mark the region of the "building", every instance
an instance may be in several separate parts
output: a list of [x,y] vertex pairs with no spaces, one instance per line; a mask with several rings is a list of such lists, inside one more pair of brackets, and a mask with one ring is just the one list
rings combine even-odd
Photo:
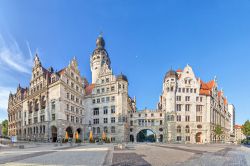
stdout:
[[108,54],[105,48],[105,42],[102,36],[98,36],[96,43],[96,47],[90,59],[90,63],[92,75],[92,84],[85,86],[85,96],[84,100],[85,110],[85,121],[86,131],[86,136],[90,135],[89,134],[90,130],[92,130],[95,139],[100,139],[104,131],[109,139],[110,138],[112,142],[119,142],[128,141],[129,137],[129,126],[127,118],[128,114],[128,111],[135,109],[135,101],[131,99],[128,95],[128,80],[126,76],[122,74],[118,75],[114,75],[111,66],[111,62]]
[[73,59],[68,66],[58,72],[54,72],[53,68],[51,67],[47,69],[43,67],[37,54],[36,53],[32,70],[32,76],[30,82],[30,86],[26,88],[23,88],[19,85],[15,94],[10,94],[9,99],[8,111],[9,129],[9,136],[16,135],[19,140],[55,141],[65,136],[66,130],[69,137],[74,137],[74,133],[78,132],[83,139],[83,120],[84,116],[83,97],[84,91],[82,78],[81,78],[76,59]]
[[242,130],[242,126],[240,125],[235,125],[234,127],[235,133],[235,137],[236,143],[241,143],[242,140],[246,138],[247,137],[243,134]]
[[[29,87],[23,88],[19,85],[15,94],[10,94],[8,110],[9,122],[9,135],[17,135],[18,139],[45,141],[55,141],[66,137],[75,138],[76,133],[80,134],[80,139],[88,140],[91,130],[95,140],[101,139],[103,132],[113,142],[139,142],[148,141],[190,143],[209,143],[217,141],[228,141],[232,130],[232,121],[235,117],[234,112],[230,113],[227,99],[222,90],[218,90],[218,87],[216,78],[208,82],[203,81],[195,75],[192,68],[188,65],[182,70],[171,70],[167,72],[163,80],[162,93],[159,98],[159,102],[155,110],[137,110],[136,105],[136,98],[131,98],[128,93],[128,78],[123,74],[115,75],[112,70],[110,57],[105,47],[105,42],[102,36],[99,36],[96,41],[96,46],[90,58],[90,67],[92,75],[91,84],[85,78],[81,76],[76,58],[72,59],[68,66],[57,72],[51,67],[47,69],[42,65],[38,55],[35,56],[33,69]],[[214,132],[216,126],[221,126],[223,134],[219,136]]]
[[[199,78],[195,76],[195,75],[191,67],[188,64],[183,70],[179,70],[175,71],[171,70],[166,73],[163,84],[163,91],[158,105],[158,109],[166,113],[165,128],[167,134],[165,142],[173,142],[200,143],[208,143],[213,142],[218,140],[222,141],[226,141],[229,139],[230,123],[231,116],[228,110],[228,103],[226,99],[222,90],[218,90],[217,80],[214,79],[206,83]],[[218,125],[222,127],[223,133],[221,136],[217,136],[214,132],[214,128]]]
[[230,122],[231,120],[230,129],[231,134],[233,134],[234,136],[235,132],[235,127],[234,129],[235,123],[235,108],[233,104],[229,104],[228,107],[228,111],[231,115],[231,119]]

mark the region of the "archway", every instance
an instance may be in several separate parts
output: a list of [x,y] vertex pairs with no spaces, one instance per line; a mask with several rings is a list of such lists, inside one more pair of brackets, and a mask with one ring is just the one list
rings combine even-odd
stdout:
[[199,131],[196,135],[196,143],[201,143],[201,137],[202,133],[200,132]]
[[140,131],[137,135],[137,142],[156,142],[156,135],[152,130],[148,129],[144,129]]
[[163,136],[164,135],[160,134],[159,142],[163,142]]
[[54,126],[51,127],[51,132],[52,142],[56,142],[57,140],[57,128]]
[[73,137],[73,130],[70,126],[66,128],[66,131],[68,135],[68,137],[72,139]]
[[79,128],[75,131],[78,133],[78,139],[82,140],[82,130],[83,129]]
[[134,142],[134,136],[132,135],[130,135],[130,142]]

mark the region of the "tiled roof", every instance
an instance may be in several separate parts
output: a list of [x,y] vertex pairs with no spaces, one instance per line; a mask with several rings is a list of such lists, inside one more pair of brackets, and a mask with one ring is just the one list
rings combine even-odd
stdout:
[[59,71],[58,72],[59,75],[63,75],[64,73],[66,68],[64,68]]
[[182,69],[177,69],[176,72],[182,72]]
[[200,83],[201,81],[200,90],[200,95],[204,95],[208,96],[211,95],[211,91],[215,84],[215,81],[213,80],[207,83],[206,83],[201,80]]
[[88,85],[85,89],[85,91],[86,95],[90,95],[95,87],[95,84],[92,84]]
[[240,125],[235,125],[234,128],[237,129],[241,129],[243,127]]

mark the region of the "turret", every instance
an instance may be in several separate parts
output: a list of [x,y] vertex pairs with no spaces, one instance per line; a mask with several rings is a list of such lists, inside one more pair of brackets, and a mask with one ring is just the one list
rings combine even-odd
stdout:
[[92,83],[96,83],[97,80],[102,67],[105,65],[107,65],[109,69],[110,67],[110,63],[111,63],[107,52],[105,48],[105,42],[102,36],[103,35],[99,35],[96,41],[96,47],[92,54],[91,58],[90,59],[90,63],[92,75]]

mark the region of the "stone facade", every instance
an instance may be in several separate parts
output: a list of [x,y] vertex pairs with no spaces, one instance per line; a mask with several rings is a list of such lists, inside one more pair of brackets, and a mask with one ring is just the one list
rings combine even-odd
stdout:
[[239,143],[240,144],[243,139],[246,139],[246,137],[243,133],[242,130],[242,126],[240,125],[236,125],[234,126],[235,134],[235,139],[236,143]]
[[76,59],[73,59],[67,67],[58,72],[54,72],[53,68],[45,69],[40,62],[38,55],[36,55],[34,59],[34,65],[32,71],[32,77],[30,82],[30,86],[24,89],[19,86],[15,94],[10,94],[8,107],[9,123],[9,136],[17,135],[18,139],[28,140],[49,141],[55,142],[57,140],[64,137],[66,132],[73,138],[76,131],[83,137],[83,120],[84,116],[83,99],[84,90],[83,85],[83,81],[79,72]]
[[[206,83],[196,77],[191,67],[188,65],[182,70],[171,70],[166,73],[163,82],[162,93],[159,98],[159,102],[155,110],[144,110],[138,111],[136,107],[136,99],[129,96],[128,91],[128,80],[126,76],[122,74],[116,75],[112,71],[110,58],[105,47],[105,42],[102,36],[99,36],[96,41],[96,46],[90,58],[90,65],[92,76],[92,81],[90,85],[85,77],[81,77],[77,62],[75,58],[69,63],[69,65],[58,72],[54,72],[52,68],[44,69],[37,54],[34,59],[34,66],[32,70],[32,76],[29,87],[25,88],[18,86],[16,94],[10,94],[8,111],[9,119],[9,135],[17,135],[18,139],[35,140],[46,140],[55,141],[66,136],[74,138],[76,133],[80,134],[81,139],[88,139],[91,131],[95,140],[101,139],[103,133],[114,142],[126,142],[130,141],[137,142],[138,133],[144,130],[151,130],[154,134],[155,140],[161,142],[200,143],[210,143],[218,140],[227,141],[229,138],[232,115],[228,110],[228,103],[222,90],[218,90],[216,78]],[[215,126],[221,126],[223,131],[222,136],[217,136],[214,132]]]
[[[203,82],[201,79],[196,77],[191,67],[188,64],[182,71],[180,69],[176,71],[170,70],[165,76],[163,84],[163,91],[158,105],[158,109],[166,113],[165,128],[167,134],[165,141],[168,142],[198,143],[208,143],[213,142],[218,140],[223,141],[227,141],[229,137],[231,115],[228,111],[228,105],[227,100],[224,96],[222,90],[218,90],[217,80],[215,79],[207,83]],[[218,125],[222,127],[223,133],[221,136],[217,136],[214,132],[214,128]]]
[[129,133],[128,123],[127,116],[129,110],[134,110],[135,106],[134,102],[128,95],[128,81],[126,76],[121,74],[116,76],[113,73],[110,65],[111,61],[110,62],[109,56],[105,48],[105,43],[101,35],[96,42],[96,48],[93,53],[90,60],[92,75],[92,84],[86,86],[85,89],[86,95],[85,93],[84,104],[86,109],[85,116],[86,131],[86,136],[90,135],[89,134],[90,130],[92,130],[95,139],[100,139],[104,131],[109,139],[110,138],[112,142],[117,142],[128,141]]

